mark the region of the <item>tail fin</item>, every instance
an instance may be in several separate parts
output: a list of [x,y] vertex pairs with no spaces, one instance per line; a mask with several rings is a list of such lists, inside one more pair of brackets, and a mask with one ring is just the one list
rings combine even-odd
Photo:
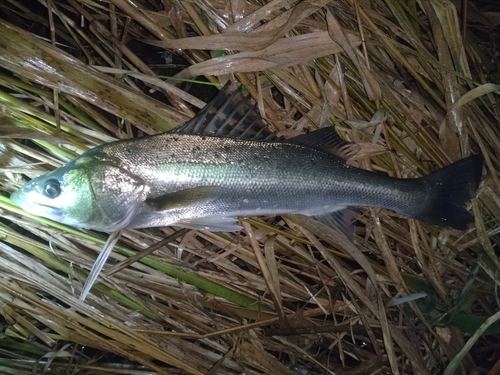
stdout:
[[484,160],[483,155],[479,154],[468,157],[430,174],[422,178],[426,190],[429,191],[431,202],[418,214],[413,218],[432,224],[451,227],[457,229],[466,229],[468,224],[473,221],[473,217],[464,207],[465,202],[474,197],[480,182]]

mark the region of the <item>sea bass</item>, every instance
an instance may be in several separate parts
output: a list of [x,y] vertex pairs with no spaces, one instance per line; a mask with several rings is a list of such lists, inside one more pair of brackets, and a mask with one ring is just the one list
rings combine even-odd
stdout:
[[481,178],[483,159],[481,155],[471,156],[421,178],[399,179],[346,165],[346,160],[356,152],[356,145],[342,140],[332,126],[286,140],[280,140],[267,130],[254,104],[239,91],[226,88],[191,120],[166,133],[110,143],[93,148],[60,168],[32,180],[10,196],[12,201],[28,212],[80,228],[111,232],[126,228],[160,227],[173,225],[210,231],[233,231],[241,228],[237,223],[238,218],[261,215],[298,214],[313,216],[330,225],[346,226],[345,208],[367,206],[390,209],[410,218],[437,225],[465,229],[473,217],[464,207],[465,202],[475,196]]

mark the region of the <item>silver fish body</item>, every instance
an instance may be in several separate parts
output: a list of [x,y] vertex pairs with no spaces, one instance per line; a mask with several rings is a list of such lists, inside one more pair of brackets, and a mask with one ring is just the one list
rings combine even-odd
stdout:
[[477,155],[460,161],[423,178],[413,179],[399,179],[348,166],[335,152],[328,152],[329,148],[341,148],[345,146],[332,128],[322,132],[334,141],[316,148],[310,144],[321,139],[321,134],[298,137],[287,141],[266,141],[213,135],[172,132],[106,144],[92,149],[64,166],[31,181],[11,196],[13,201],[29,212],[79,227],[109,232],[125,228],[141,228],[173,225],[210,230],[237,230],[237,217],[278,214],[300,214],[317,217],[326,222],[347,207],[371,206],[391,209],[404,215],[434,224],[463,228],[471,221],[471,216],[463,207],[465,201],[474,195],[480,180],[483,158]]
[[[181,191],[193,191],[194,199],[187,199],[185,204],[165,210],[156,210],[146,201],[141,202],[127,226],[137,228],[162,226],[191,221],[198,222],[206,220],[208,228],[211,220],[215,222],[224,218],[291,213],[318,216],[341,210],[350,206],[374,206],[388,208],[409,213],[425,199],[426,193],[419,180],[394,179],[347,166],[344,161],[333,155],[297,145],[285,143],[248,141],[236,139],[189,135],[163,134],[133,142],[124,142],[107,145],[97,151],[93,156],[104,161],[113,159],[120,168],[141,179],[147,188],[149,200]],[[108,177],[99,181],[104,185],[98,189],[107,190],[124,182]],[[197,196],[195,188],[206,188],[207,196]],[[121,207],[121,202],[108,198],[111,207]]]

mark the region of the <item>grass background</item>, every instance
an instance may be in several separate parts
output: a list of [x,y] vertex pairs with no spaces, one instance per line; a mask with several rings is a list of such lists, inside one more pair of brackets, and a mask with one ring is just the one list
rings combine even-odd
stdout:
[[[494,374],[500,371],[499,231],[500,203],[499,70],[500,10],[496,2],[356,0],[190,1],[28,1],[0,0],[0,306],[1,319],[0,364],[1,374],[306,374]],[[418,177],[472,153],[482,152],[487,164],[477,198],[467,205],[476,220],[466,232],[436,227],[403,218],[387,210],[365,209],[358,216],[355,245],[311,219],[288,216],[247,218],[240,233],[209,233],[170,228],[126,231],[85,303],[78,300],[84,281],[107,236],[101,233],[81,231],[24,213],[7,198],[28,179],[53,169],[100,143],[166,131],[192,117],[228,79],[235,79],[255,99],[270,128],[287,137],[333,124],[344,137],[362,145],[355,165],[399,177]]]

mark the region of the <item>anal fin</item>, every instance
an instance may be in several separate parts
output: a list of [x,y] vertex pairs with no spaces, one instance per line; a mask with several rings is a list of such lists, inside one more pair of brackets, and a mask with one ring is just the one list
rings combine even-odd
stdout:
[[352,242],[354,241],[354,232],[356,211],[352,209],[348,208],[343,210],[333,212],[321,215],[314,216],[317,220],[330,227],[334,227],[335,228],[342,233]]

